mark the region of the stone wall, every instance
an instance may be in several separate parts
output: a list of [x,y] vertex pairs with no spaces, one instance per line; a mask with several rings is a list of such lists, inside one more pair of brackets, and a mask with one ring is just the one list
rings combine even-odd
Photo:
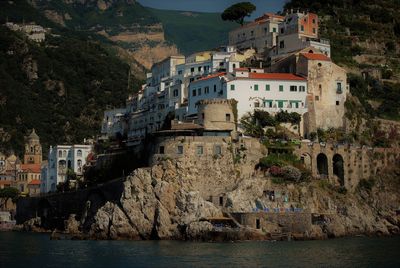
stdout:
[[277,225],[282,227],[282,231],[286,232],[297,233],[308,233],[311,229],[311,213],[299,212],[278,213],[270,212],[255,212],[253,213],[233,213],[232,216],[242,225],[250,227],[255,229],[259,229],[263,230],[267,232],[275,232],[278,230],[271,230],[271,225]]
[[[347,145],[341,145],[329,143],[302,143],[295,151],[296,154],[300,156],[312,172],[313,176],[328,179],[332,184],[344,186],[347,190],[354,190],[361,179],[368,179],[370,176],[375,175],[385,168],[392,167],[396,164],[396,160],[400,158],[400,150],[397,148],[376,148]],[[342,159],[343,163],[343,176],[342,182],[337,175],[334,174],[334,167],[335,163],[334,159]],[[327,173],[321,175],[321,167],[324,157],[326,157],[327,163]]]

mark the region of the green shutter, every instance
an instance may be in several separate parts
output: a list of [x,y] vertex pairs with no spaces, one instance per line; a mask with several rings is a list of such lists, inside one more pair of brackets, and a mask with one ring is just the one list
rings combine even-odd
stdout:
[[283,92],[283,85],[279,85],[279,91],[282,92]]
[[258,85],[256,85],[258,84],[254,85],[254,90],[257,91],[258,91]]
[[270,91],[270,85],[267,84],[266,87],[266,91]]
[[231,83],[230,88],[233,92],[235,89],[235,85],[233,84],[232,85]]

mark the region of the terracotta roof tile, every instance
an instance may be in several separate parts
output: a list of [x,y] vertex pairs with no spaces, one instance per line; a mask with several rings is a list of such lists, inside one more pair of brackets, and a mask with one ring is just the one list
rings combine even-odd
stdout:
[[226,75],[226,73],[224,72],[219,72],[221,73],[217,73],[204,77],[203,77],[197,80],[196,80],[192,82],[202,81],[218,77]]
[[24,172],[28,172],[29,171],[33,173],[41,173],[41,164],[21,164],[21,168]]
[[331,59],[325,55],[324,54],[310,53],[301,53],[301,55],[310,60],[314,60],[327,61],[331,61]]
[[39,180],[31,180],[33,181],[29,182],[29,185],[40,185],[41,183],[41,181]]
[[249,73],[249,79],[271,80],[283,80],[302,81],[306,81],[306,79],[300,76],[295,75],[290,73]]

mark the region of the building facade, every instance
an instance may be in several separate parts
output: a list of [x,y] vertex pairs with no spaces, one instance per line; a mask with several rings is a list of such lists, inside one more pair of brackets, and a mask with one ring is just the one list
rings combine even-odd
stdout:
[[67,181],[67,172],[73,172],[79,179],[83,174],[83,169],[87,162],[87,158],[92,150],[92,145],[59,145],[49,148],[48,165],[43,167],[41,173],[46,176],[42,181],[41,191],[46,192],[51,192],[55,191],[58,184],[63,183]]

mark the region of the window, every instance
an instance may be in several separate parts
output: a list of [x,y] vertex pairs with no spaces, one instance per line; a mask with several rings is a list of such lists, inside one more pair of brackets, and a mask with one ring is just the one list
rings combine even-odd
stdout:
[[290,91],[293,92],[297,92],[297,86],[295,86],[291,85],[290,87]]
[[258,91],[259,87],[257,83],[255,86],[254,84],[254,91]]
[[285,41],[280,41],[279,47],[282,48],[284,48],[285,47],[284,42]]
[[254,105],[255,108],[259,108],[260,107],[260,103],[259,102],[255,102]]
[[192,95],[193,97],[197,95],[196,92],[195,88],[193,91],[192,89]]
[[254,34],[254,31],[251,31],[251,36],[255,35]]
[[208,94],[209,92],[209,87],[207,87],[209,86],[205,87],[205,94]]
[[235,85],[233,84],[230,85],[230,90],[233,91],[235,90]]
[[58,156],[61,157],[62,157],[62,151],[60,149],[58,152]]
[[282,101],[278,101],[278,108],[283,108],[283,103],[285,102]]
[[256,219],[256,229],[261,229],[260,219]]
[[282,92],[283,92],[284,88],[283,85],[279,85],[279,91]]
[[265,88],[266,91],[270,91],[270,85],[267,84]]
[[194,68],[191,68],[191,73],[195,72],[194,71]]
[[291,108],[299,108],[299,102],[297,101],[291,101]]
[[201,94],[201,88],[197,88],[199,89],[197,90],[198,92],[199,97]]
[[339,106],[340,102],[338,101],[336,101],[336,105]]
[[305,86],[299,86],[299,92],[305,92]]
[[194,80],[194,78],[190,78],[190,82],[193,82]]
[[164,146],[160,146],[159,149],[159,154],[164,154],[165,152],[165,147]]
[[183,146],[181,145],[180,144],[177,148],[177,154],[183,154]]
[[305,26],[301,25],[301,31],[304,32],[304,27]]
[[197,151],[196,149],[197,155],[202,155],[203,153],[203,146],[197,146]]
[[337,82],[337,93],[340,94],[342,93],[342,86],[341,82]]
[[82,150],[78,150],[77,153],[77,155],[78,157],[82,157]]
[[82,166],[82,160],[78,160],[77,162],[77,166],[80,167]]
[[203,112],[202,114],[202,118],[204,121],[205,117],[205,114]]
[[268,100],[264,101],[264,107],[271,108],[272,108],[272,100]]
[[280,31],[282,35],[284,32],[284,28],[281,28]]
[[220,67],[223,67],[224,65],[223,61],[222,63],[221,61],[219,64]]
[[173,92],[173,96],[176,97],[180,94],[179,93],[178,89],[175,89]]
[[215,93],[217,90],[217,86],[215,85],[213,87]]
[[226,114],[226,121],[229,122],[231,121],[231,115],[230,114]]
[[316,28],[313,28],[313,32],[315,35],[316,31]]
[[220,145],[216,145],[214,148],[214,154],[217,155],[221,155],[222,153],[222,149]]
[[182,74],[182,70],[179,70],[178,73],[178,75],[181,75]]
[[316,23],[316,19],[312,19],[312,23],[315,24]]
[[223,206],[223,196],[220,196],[219,199],[219,205],[222,206]]
[[315,100],[318,101],[319,101],[319,96],[315,96]]
[[273,29],[274,34],[275,33],[277,32],[277,28],[275,26]]
[[198,66],[198,70],[200,73],[202,69],[201,65],[199,68]]

